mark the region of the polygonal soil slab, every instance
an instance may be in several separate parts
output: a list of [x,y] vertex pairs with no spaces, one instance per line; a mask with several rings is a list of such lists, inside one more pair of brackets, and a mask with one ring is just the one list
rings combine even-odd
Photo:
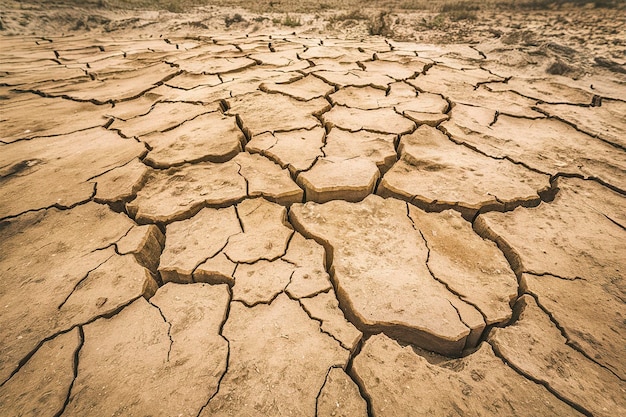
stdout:
[[171,168],[165,171],[157,170],[150,170],[146,179],[146,184],[138,193],[136,199],[126,205],[128,211],[139,223],[166,223],[191,217],[205,206],[226,206],[244,198],[246,194],[246,182],[244,177],[239,174],[240,166],[234,162],[230,161],[222,164],[204,163]]
[[189,59],[179,60],[175,60],[174,62],[177,67],[189,73],[196,74],[222,74],[241,70],[256,65],[256,61],[246,57],[217,57],[213,54],[205,54],[190,57]]
[[423,71],[426,64],[422,61],[417,59],[405,59],[401,62],[381,60],[362,62],[366,72],[383,74],[391,77],[397,80],[403,80],[414,76]]
[[[286,225],[286,208],[260,198],[246,200],[233,207],[221,209],[204,208],[191,219],[172,223],[166,226],[166,242],[159,268],[163,280],[184,283],[193,282],[198,268],[202,271],[201,263],[205,269],[209,267],[205,264],[210,260],[216,258],[221,253],[227,257],[219,262],[229,261],[233,265],[240,262],[253,263],[263,260],[274,261],[286,253],[288,243],[293,233],[292,229]],[[232,283],[234,278],[228,278],[230,274],[222,281]],[[207,273],[199,273],[205,276],[204,280],[208,280]]]
[[397,156],[394,143],[396,139],[395,135],[376,133],[366,131],[350,132],[339,129],[332,129],[327,136],[325,145],[323,149],[326,156],[337,158],[351,159],[360,157],[374,162],[382,173],[386,172],[397,160]]
[[[564,185],[551,203],[532,208],[519,208],[509,213],[482,213],[477,219],[476,230],[496,241],[513,261],[513,266],[518,273],[526,272],[537,275],[550,274],[572,280],[580,278],[596,281],[602,281],[612,276],[617,277],[626,265],[626,260],[622,255],[625,232],[623,226],[613,221],[615,208],[605,204],[599,204],[602,200],[613,201],[621,208],[626,198],[603,186],[578,179],[561,179],[557,182]],[[529,236],[527,231],[530,226],[534,229],[533,235]],[[551,243],[546,245],[538,244],[546,241]],[[591,257],[596,262],[588,262]]]
[[452,118],[441,125],[455,142],[467,144],[492,157],[501,158],[507,157],[516,162],[523,163],[533,169],[553,175],[561,173],[597,178],[623,190],[626,190],[626,152],[581,132],[562,122],[554,119],[530,119],[501,115],[495,119],[496,111],[457,104],[452,111]]
[[303,197],[303,191],[291,178],[287,170],[281,169],[281,166],[258,154],[250,154],[246,152],[242,152],[235,157],[232,161],[240,166],[240,174],[246,179],[247,187],[247,193],[249,197],[263,197],[279,204],[288,205],[295,202],[301,202]]
[[626,384],[607,369],[592,362],[589,358],[570,346],[559,330],[545,313],[537,305],[534,299],[528,295],[524,295],[517,301],[516,314],[520,317],[514,324],[505,328],[494,329],[489,338],[489,342],[493,345],[494,351],[519,372],[541,383],[564,400],[574,404],[588,415],[607,417],[624,414],[626,410],[626,401],[623,393]]
[[0,218],[17,215],[24,212],[53,206],[60,207],[70,207],[78,203],[89,200],[94,193],[96,181],[95,177],[145,154],[145,147],[136,141],[123,139],[114,133],[99,127],[61,136],[40,138],[3,145],[0,154]]
[[625,269],[626,233],[623,226],[613,220],[616,207],[623,207],[626,198],[600,185],[576,179],[558,179],[561,190],[551,204],[542,204],[535,208],[520,208],[508,213],[490,213],[479,216],[475,223],[475,228],[480,234],[497,242],[522,278],[522,289],[536,295],[540,305],[548,310],[559,324],[570,342],[581,349],[591,358],[623,378],[626,374],[623,358],[623,341],[626,336],[626,327],[622,310],[623,296],[620,281]]
[[415,123],[397,113],[392,109],[384,108],[373,110],[367,110],[355,109],[342,106],[334,106],[330,111],[322,115],[322,119],[327,128],[336,127],[354,132],[361,130],[366,130],[374,132],[399,135],[409,133],[415,129]]
[[185,122],[176,128],[163,132],[158,132],[142,137],[142,140],[150,146],[150,151],[144,160],[149,165],[158,168],[167,168],[177,165],[181,165],[188,162],[192,163],[204,161],[217,162],[225,162],[241,151],[245,138],[237,126],[235,118],[224,116],[218,112],[211,112]]
[[330,95],[330,99],[333,104],[366,110],[370,110],[387,107],[393,107],[400,113],[410,112],[433,113],[440,114],[445,112],[448,107],[448,102],[439,95],[428,93],[419,93],[411,86],[405,83],[392,83],[388,90],[384,90],[371,87],[346,87]]
[[437,415],[490,415],[497,413],[519,416],[583,416],[574,409],[554,396],[543,387],[522,377],[495,355],[488,344],[483,343],[477,351],[465,358],[450,360],[439,365],[431,364],[408,347],[404,347],[382,334],[370,338],[354,361],[354,370],[357,379],[369,395],[375,416],[408,416],[428,414]]
[[253,137],[246,146],[246,150],[251,153],[260,153],[275,162],[284,168],[288,168],[292,175],[295,175],[301,171],[309,169],[317,159],[323,155],[321,150],[324,145],[325,130],[321,127],[316,127],[310,130],[302,129],[286,132],[265,133]]
[[[365,87],[358,87],[350,86],[348,87],[342,88],[330,95],[330,101],[335,105],[343,106],[365,110],[371,110],[380,108],[393,106],[397,102],[387,99],[386,90],[369,86]],[[417,96],[417,92],[413,89],[413,96]]]
[[[3,313],[0,317],[0,324],[4,330],[0,342],[3,354],[0,363],[0,380],[4,381],[33,350],[45,339],[74,326],[113,312],[137,298],[152,295],[156,289],[156,283],[148,271],[138,263],[137,258],[148,259],[158,257],[161,249],[157,241],[156,245],[139,238],[136,245],[128,245],[123,249],[125,253],[135,252],[142,255],[136,257],[131,254],[123,256],[116,254],[114,244],[121,241],[135,226],[125,215],[112,212],[108,207],[89,203],[70,210],[51,209],[25,214],[5,222],[0,232],[4,250],[0,262],[0,270],[3,277],[0,290]],[[144,229],[141,233],[149,234],[150,230]]]
[[338,301],[333,290],[328,292],[319,294],[313,297],[303,298],[300,301],[302,306],[310,317],[321,322],[321,330],[326,333],[331,335],[346,349],[353,351],[362,337],[362,333],[346,320],[342,312],[339,307]]
[[326,256],[324,248],[312,239],[306,239],[300,234],[296,232],[291,239],[286,253],[282,258],[296,267],[289,283],[285,290],[288,295],[292,298],[304,298],[313,296],[320,293],[329,291],[332,287],[328,273],[326,271]]
[[7,86],[36,85],[45,82],[67,80],[76,80],[88,81],[89,77],[82,68],[75,67],[71,68],[67,66],[57,64],[47,60],[35,61],[25,65],[25,67],[21,67],[15,64],[3,65],[2,83]]
[[567,85],[559,81],[551,79],[529,78],[512,77],[505,83],[489,83],[484,85],[490,90],[495,91],[513,91],[524,97],[529,97],[547,103],[566,103],[582,105],[588,105],[592,103],[594,93],[579,88]]
[[[164,84],[150,91],[146,94],[161,102],[173,102],[180,103],[184,102],[193,103],[199,103],[212,107],[209,111],[215,111],[219,109],[220,101],[231,97],[231,93],[228,86],[223,83],[215,86],[207,85],[202,85],[189,89],[184,89],[174,88]],[[256,90],[256,88],[252,86],[248,86],[248,92]]]
[[315,415],[316,399],[320,390],[324,384],[327,372],[333,367],[344,367],[348,359],[348,351],[343,349],[334,339],[320,331],[319,324],[307,316],[298,303],[282,294],[269,305],[262,304],[249,308],[238,302],[232,302],[228,319],[222,333],[229,342],[230,350],[228,369],[220,384],[219,392],[209,401],[199,416],[264,415]]
[[428,267],[432,275],[460,298],[480,311],[487,325],[507,322],[511,317],[511,303],[517,294],[518,287],[516,278],[508,263],[496,245],[479,237],[472,230],[471,225],[456,212],[449,210],[439,213],[427,213],[409,204],[408,215],[413,224],[420,232],[429,251]]
[[45,342],[13,377],[0,387],[0,407],[5,415],[59,415],[64,408],[69,389],[74,379],[74,358],[83,343],[77,328]]
[[160,260],[159,271],[163,282],[172,282],[187,283],[192,282],[192,274],[199,265],[216,256],[227,245],[229,237],[242,232],[234,206],[222,209],[204,208],[191,219],[171,223],[166,226],[166,244]]
[[332,368],[327,375],[325,383],[317,400],[317,415],[322,416],[345,417],[367,417],[367,403],[361,396],[358,387],[350,377],[341,368]]
[[251,307],[261,303],[269,304],[273,300],[287,287],[294,271],[293,265],[280,259],[272,261],[260,260],[252,264],[243,263],[238,266],[234,274],[233,300],[242,302],[246,306]]
[[164,63],[160,63],[134,70],[109,73],[100,78],[93,80],[89,78],[85,80],[81,79],[78,83],[74,80],[45,83],[35,88],[48,96],[59,97],[66,96],[79,101],[93,101],[99,104],[121,101],[141,96],[142,94],[174,76],[178,71]]
[[221,164],[207,162],[171,168],[167,170],[156,170],[150,169],[145,181],[146,185],[137,193],[137,198],[127,205],[128,212],[140,223],[167,223],[192,217],[204,207],[224,207],[240,200],[247,196],[255,197],[262,196],[279,203],[288,204],[302,200],[303,191],[292,181],[287,170],[283,170],[277,165],[259,155],[253,155],[243,152],[231,160]]
[[297,183],[305,189],[306,200],[322,203],[327,201],[339,199],[354,202],[361,200],[373,192],[380,175],[375,163],[365,158],[357,158],[351,159],[327,157],[318,160],[310,170],[300,173],[297,178]]
[[325,71],[325,70],[313,72],[318,77],[330,84],[338,87],[353,86],[373,86],[379,88],[386,89],[388,85],[394,82],[395,80],[387,75],[374,72],[367,72],[359,69],[355,69],[345,72]]
[[262,260],[272,261],[284,255],[290,240],[294,232],[287,220],[287,211],[285,207],[269,202],[262,198],[246,200],[237,205],[237,212],[243,231],[229,239],[228,244],[224,249],[225,255],[234,262],[247,263],[252,263]]
[[201,74],[187,73],[185,72],[169,80],[164,84],[170,87],[186,90],[190,90],[196,87],[203,86],[216,86],[222,83],[221,78],[217,75],[211,75]]
[[626,102],[615,100],[602,100],[601,106],[595,107],[587,107],[565,104],[541,104],[537,107],[546,112],[552,116],[556,117],[576,126],[580,130],[625,149],[626,147],[626,123],[624,116],[626,113]]
[[[435,209],[456,208],[468,218],[472,218],[478,210],[506,210],[522,204],[539,203],[540,199],[539,194],[550,188],[549,176],[540,174],[505,160],[492,159],[461,145],[454,144],[440,131],[429,126],[421,126],[413,134],[402,136],[399,148],[401,159],[383,178],[378,189],[378,194],[384,197],[392,196],[407,200],[420,207],[431,210]],[[451,177],[457,180],[450,181]]]
[[312,75],[307,75],[301,79],[290,83],[264,83],[260,85],[260,90],[270,93],[281,93],[292,97],[299,100],[306,101],[316,98],[326,96],[334,91],[334,87],[326,83],[320,79]]
[[483,86],[476,88],[469,86],[464,86],[453,92],[449,92],[447,98],[456,104],[461,104],[486,108],[511,116],[534,118],[542,118],[543,114],[536,109],[537,100],[521,96],[511,91],[491,91]]
[[361,69],[355,61],[342,60],[338,60],[330,58],[312,58],[307,61],[313,64],[312,65],[302,70],[303,73],[312,74],[322,71],[334,72],[338,72],[343,73],[354,70],[360,71]]
[[[76,102],[59,98],[43,98],[33,94],[29,99],[14,103],[3,103],[2,118],[0,122],[0,142],[10,143],[17,140],[37,137],[67,134],[77,131],[105,125],[107,121],[106,116],[109,112],[110,106],[99,106],[89,102]],[[33,118],[34,113],[37,117]]]
[[356,48],[336,45],[319,45],[320,44],[312,45],[304,52],[299,55],[302,60],[313,60],[321,58],[329,58],[336,61],[343,62],[356,62],[371,59],[371,55],[366,53],[365,50],[361,51]]
[[325,99],[321,98],[303,102],[281,94],[269,94],[261,92],[255,92],[228,100],[229,107],[228,114],[237,115],[241,121],[242,128],[249,138],[262,133],[303,129],[311,129],[319,125],[318,119],[314,116],[322,113],[330,108],[330,104]]
[[275,52],[262,52],[251,54],[249,57],[262,64],[267,65],[275,66],[281,69],[286,67],[295,70],[309,67],[309,62],[299,59],[298,54],[304,47],[297,45],[288,45],[287,47],[292,49],[282,50],[276,49],[276,41],[273,42],[264,42],[264,46],[271,47]]
[[[472,244],[464,247],[463,240],[475,236],[469,224],[464,225],[460,218],[446,221],[442,229],[453,236],[463,230],[464,236],[454,247],[448,247],[434,238],[434,277],[429,269],[430,247],[420,231],[423,223],[425,232],[433,228],[428,225],[430,215],[418,213],[418,208],[409,218],[406,203],[369,195],[364,201],[355,204],[341,201],[334,201],[321,205],[313,203],[292,206],[289,217],[300,232],[316,239],[325,246],[333,261],[331,270],[340,303],[348,318],[360,328],[370,331],[383,331],[399,339],[436,351],[452,355],[459,354],[466,346],[474,346],[485,324],[477,306],[492,320],[497,321],[510,316],[507,303],[516,293],[515,277],[506,267],[506,263],[493,244],[474,237]],[[467,281],[454,282],[454,275],[445,271],[455,264]],[[472,296],[480,281],[488,286],[482,295]]]
[[166,102],[155,104],[148,113],[126,120],[116,119],[109,128],[113,130],[118,130],[122,133],[124,137],[139,137],[154,132],[163,132],[174,128],[182,124],[186,121],[191,120],[198,116],[216,110],[210,106],[206,106],[188,103],[173,103]]
[[[220,379],[227,367],[228,343],[219,333],[227,315],[229,300],[227,285],[213,286],[202,284],[185,285],[167,284],[158,291],[150,301],[138,300],[114,317],[97,321],[84,328],[84,343],[78,357],[77,377],[71,392],[66,410],[69,415],[84,415],[94,413],[100,415],[112,415],[121,413],[138,414],[195,416],[217,390]],[[170,399],[164,403],[153,401],[155,396]]]
[[504,78],[495,75],[485,70],[477,68],[471,69],[457,69],[442,65],[435,65],[429,69],[425,75],[421,75],[407,82],[412,85],[420,91],[438,94],[448,97],[455,94],[459,89],[466,89],[466,87],[476,87],[480,84],[488,82],[499,82],[504,81]]
[[137,192],[144,184],[144,179],[148,171],[148,167],[138,159],[135,159],[122,166],[115,168],[100,175],[94,178],[97,182],[96,192],[94,196],[94,201],[101,203],[105,203],[115,207],[115,211],[122,211],[124,203],[129,201],[135,197]]

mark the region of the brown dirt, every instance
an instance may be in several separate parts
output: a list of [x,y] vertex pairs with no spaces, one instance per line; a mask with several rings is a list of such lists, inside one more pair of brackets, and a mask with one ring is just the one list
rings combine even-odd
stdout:
[[625,16],[620,10],[562,1],[509,3],[374,1],[359,9],[356,1],[255,2],[187,1],[96,1],[20,2],[2,0],[0,10],[0,416],[79,416],[94,415],[267,416],[614,416],[626,414],[625,292],[626,249],[626,103]]

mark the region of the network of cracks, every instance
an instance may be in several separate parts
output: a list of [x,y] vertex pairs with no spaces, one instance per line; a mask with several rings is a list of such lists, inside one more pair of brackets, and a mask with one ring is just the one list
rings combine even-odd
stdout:
[[463,45],[434,46],[392,42],[377,38],[362,40],[314,39],[294,36],[230,35],[219,38],[126,39],[77,37],[4,39],[0,77],[2,103],[0,159],[1,316],[0,407],[6,415],[301,415],[306,416],[495,415],[614,416],[625,411],[624,320],[626,124],[623,82],[533,77],[501,63],[504,52]]

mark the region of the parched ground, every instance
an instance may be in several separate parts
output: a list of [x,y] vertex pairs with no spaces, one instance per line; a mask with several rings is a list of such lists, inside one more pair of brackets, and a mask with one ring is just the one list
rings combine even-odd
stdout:
[[[0,416],[626,416],[626,77],[623,16],[614,10],[589,9],[492,17],[499,25],[439,17],[447,26],[409,30],[391,13],[367,10],[367,19],[319,17],[331,26],[321,26],[306,13],[254,21],[255,11],[243,11],[239,20],[230,9],[200,9],[192,15],[168,12],[90,11],[6,2],[0,38]],[[432,22],[440,14],[397,13],[404,22]],[[440,43],[447,34],[457,33],[451,43]]]

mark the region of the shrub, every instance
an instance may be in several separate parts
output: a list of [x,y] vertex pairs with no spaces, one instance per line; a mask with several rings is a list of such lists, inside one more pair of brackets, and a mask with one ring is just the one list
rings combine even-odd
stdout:
[[476,20],[477,16],[476,15],[473,11],[461,10],[457,11],[449,12],[449,16],[450,20],[457,22],[459,21],[466,20]]
[[360,11],[360,10],[356,9],[345,13],[332,16],[329,20],[332,23],[339,21],[354,20],[367,20],[368,16],[364,14]]
[[411,10],[423,10],[428,8],[426,4],[423,1],[419,0],[408,0],[410,1],[405,1],[398,6],[402,9]]
[[467,12],[476,11],[481,8],[476,4],[464,1],[445,3],[441,6],[440,11],[445,13],[456,12]]
[[284,26],[293,27],[301,26],[302,24],[300,18],[292,18],[288,13],[282,22],[282,23]]
[[174,13],[183,13],[185,10],[183,6],[178,2],[177,1],[173,1],[168,3],[163,7],[168,11]]
[[246,20],[238,13],[237,13],[232,16],[233,17],[227,16],[224,18],[225,24],[227,28],[233,25],[231,24],[244,22]]
[[368,31],[370,35],[391,36],[393,33],[388,22],[388,13],[383,11],[369,20],[367,25]]
[[557,60],[549,66],[546,70],[546,72],[552,75],[563,75],[568,73],[572,71],[572,68],[568,65],[562,61],[558,60]]

